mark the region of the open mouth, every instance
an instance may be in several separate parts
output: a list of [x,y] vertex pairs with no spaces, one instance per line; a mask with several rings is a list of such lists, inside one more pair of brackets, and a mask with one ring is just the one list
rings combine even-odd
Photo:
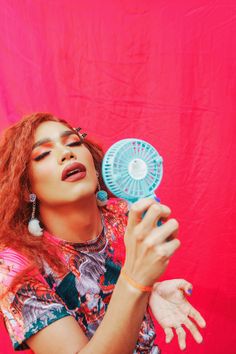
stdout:
[[70,182],[77,181],[85,177],[86,175],[86,168],[83,164],[76,162],[75,162],[68,165],[63,169],[61,179],[62,181],[66,181]]

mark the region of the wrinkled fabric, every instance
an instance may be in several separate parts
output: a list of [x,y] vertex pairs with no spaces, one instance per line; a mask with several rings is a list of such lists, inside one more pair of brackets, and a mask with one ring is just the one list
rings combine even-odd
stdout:
[[[236,187],[235,180],[236,152],[235,145],[236,121],[235,117],[236,107],[235,93],[236,89],[236,5],[235,0],[190,0],[186,1],[124,0],[106,0],[14,1],[2,0],[1,4],[0,19],[0,130],[19,119],[23,114],[39,111],[48,111],[67,119],[107,147],[121,138],[136,137],[152,143],[164,159],[164,175],[157,192],[162,202],[171,207],[173,216],[179,220],[181,247],[172,259],[163,279],[178,277],[185,278],[193,283],[192,303],[202,312],[207,322],[203,344],[197,345],[188,334],[186,354],[225,353],[234,354],[236,346],[235,309],[236,277],[235,226],[236,213],[235,205]],[[0,354],[13,353],[3,325],[0,331]],[[179,352],[176,340],[166,345],[162,330],[160,330],[159,342],[165,354]]]

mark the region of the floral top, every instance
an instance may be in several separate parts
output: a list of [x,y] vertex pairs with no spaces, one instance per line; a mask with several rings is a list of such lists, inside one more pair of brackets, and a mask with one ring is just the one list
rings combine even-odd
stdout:
[[[62,240],[45,232],[43,237],[55,244],[68,270],[65,274],[61,275],[56,272],[44,261],[44,271],[37,276],[32,277],[26,282],[19,285],[15,293],[9,292],[0,303],[0,308],[15,350],[29,349],[26,343],[28,338],[53,322],[66,316],[73,316],[77,321],[88,338],[92,337],[103,318],[119,275],[124,253],[124,247],[123,238],[127,221],[127,203],[123,200],[114,198],[109,200],[108,206],[100,208],[104,227],[102,233],[94,240],[83,243],[74,243]],[[0,252],[0,272],[1,292],[7,287],[14,275],[27,265],[26,259],[9,248]],[[159,353],[158,347],[154,345],[155,333],[154,327],[150,316],[147,312],[142,323],[139,336],[134,353],[139,354],[150,353],[155,354]]]

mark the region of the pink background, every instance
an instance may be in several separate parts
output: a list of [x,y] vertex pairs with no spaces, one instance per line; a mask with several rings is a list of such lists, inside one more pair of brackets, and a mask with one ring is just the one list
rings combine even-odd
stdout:
[[[158,190],[161,201],[172,208],[173,214],[180,222],[180,236],[182,247],[172,260],[164,278],[183,277],[191,281],[194,286],[192,301],[207,319],[207,328],[203,331],[204,343],[199,346],[188,336],[186,353],[236,354],[235,266],[236,262],[235,245],[235,170],[236,98],[236,4],[234,0],[115,0],[111,1],[89,0],[23,0],[2,0],[0,15],[0,130],[19,119],[23,114],[39,111],[48,111],[67,119],[80,126],[106,148],[121,138],[134,137],[146,140],[153,144],[164,158],[164,178]],[[0,335],[0,354],[12,354],[11,344],[2,325]],[[160,345],[165,353],[178,353],[177,340],[167,346],[164,342],[163,330],[157,327]]]

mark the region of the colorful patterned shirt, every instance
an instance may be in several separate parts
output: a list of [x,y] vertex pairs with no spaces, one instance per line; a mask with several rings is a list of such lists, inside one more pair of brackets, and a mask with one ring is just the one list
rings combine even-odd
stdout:
[[[124,252],[124,245],[123,238],[127,221],[127,214],[128,210],[127,203],[123,200],[114,198],[109,200],[108,205],[100,209],[103,222],[103,232],[94,240],[83,243],[74,243],[63,240],[44,232],[44,237],[60,251],[61,258],[68,270],[65,274],[61,275],[54,270],[44,261],[43,272],[17,287],[17,291],[8,293],[0,303],[0,308],[15,350],[28,349],[26,340],[39,331],[55,321],[67,316],[73,316],[77,321],[87,337],[91,339],[103,318],[119,275],[122,264]],[[2,292],[8,286],[12,278],[16,274],[27,265],[27,259],[9,248],[0,252],[0,280]],[[155,354],[159,353],[158,347],[154,345],[155,331],[150,315],[147,311],[141,326],[139,336],[134,353],[139,354],[151,353]]]

